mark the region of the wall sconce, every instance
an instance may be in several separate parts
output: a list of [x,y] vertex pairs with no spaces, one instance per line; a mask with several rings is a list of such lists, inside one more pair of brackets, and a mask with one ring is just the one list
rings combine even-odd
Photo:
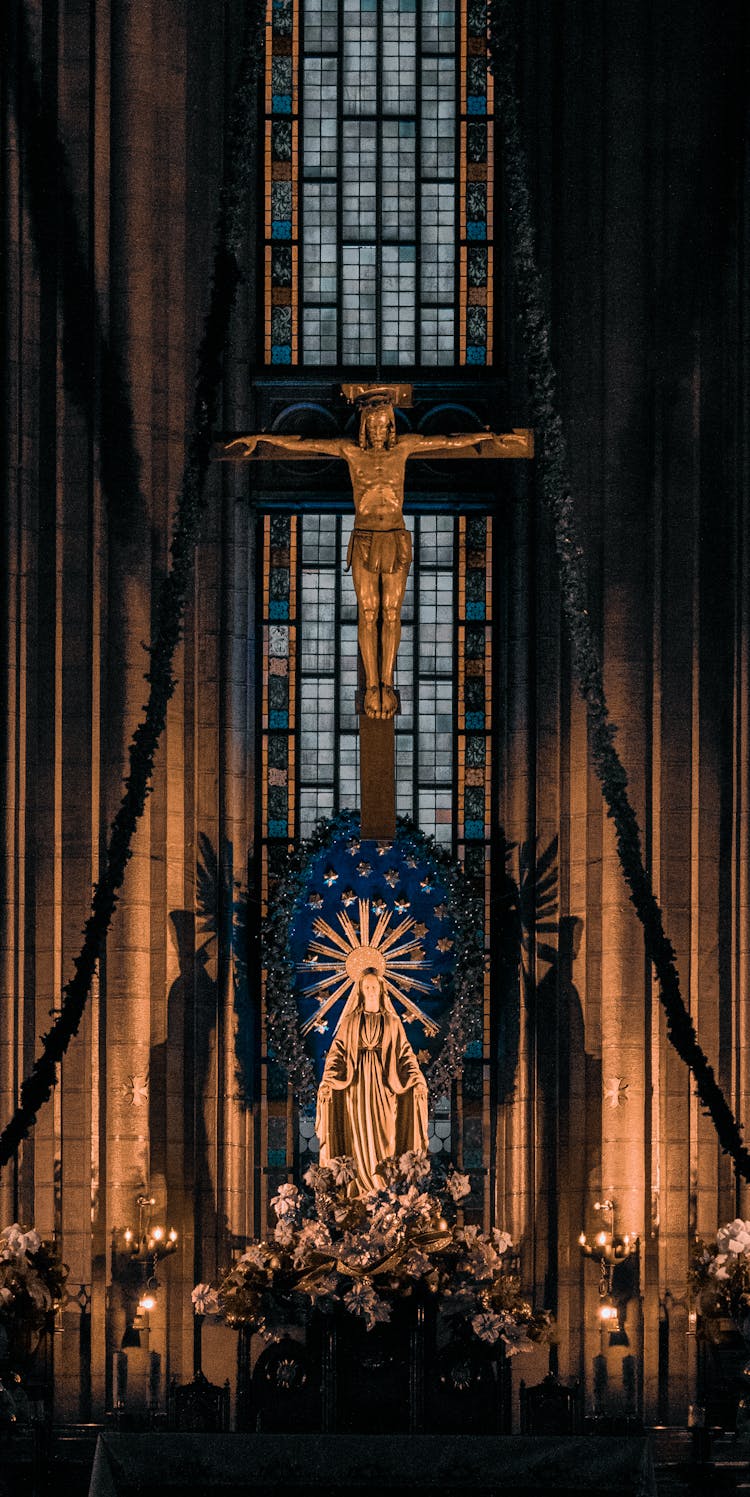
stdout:
[[138,1226],[127,1226],[115,1234],[115,1275],[123,1285],[130,1304],[126,1328],[122,1344],[123,1348],[140,1346],[140,1332],[149,1330],[148,1315],[156,1309],[159,1284],[157,1273],[158,1264],[177,1249],[178,1231],[164,1223],[151,1221],[151,1212],[156,1199],[145,1193],[137,1196]]
[[632,1234],[617,1235],[615,1220],[615,1203],[610,1199],[594,1202],[594,1211],[609,1219],[590,1242],[584,1230],[579,1234],[578,1242],[582,1255],[599,1263],[600,1275],[598,1289],[599,1296],[598,1317],[601,1330],[613,1336],[621,1334],[621,1327],[617,1305],[613,1296],[613,1278],[615,1267],[637,1253],[639,1244],[638,1237]]
[[151,1219],[151,1209],[155,1204],[155,1198],[141,1194],[135,1198],[138,1209],[138,1225],[137,1230],[127,1225],[123,1232],[124,1249],[131,1260],[144,1263],[153,1260],[155,1268],[157,1261],[175,1251],[179,1235],[175,1229],[160,1223],[152,1224]]
[[579,1247],[584,1255],[613,1266],[617,1263],[623,1261],[636,1251],[638,1246],[638,1237],[631,1234],[617,1235],[615,1229],[615,1205],[613,1201],[607,1200],[594,1202],[594,1212],[610,1215],[609,1227],[604,1227],[596,1233],[591,1243],[583,1230],[578,1239]]

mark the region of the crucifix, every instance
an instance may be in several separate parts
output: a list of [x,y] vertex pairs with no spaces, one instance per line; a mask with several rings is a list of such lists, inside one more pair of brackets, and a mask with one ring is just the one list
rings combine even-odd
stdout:
[[403,511],[406,461],[412,456],[450,459],[455,457],[524,458],[533,457],[533,433],[525,428],[498,435],[489,431],[430,436],[413,433],[397,435],[394,408],[411,406],[412,389],[407,385],[342,385],[342,393],[360,409],[358,439],[306,437],[272,433],[245,434],[217,445],[214,455],[221,461],[247,461],[259,451],[260,458],[337,457],[347,462],[352,485],[355,520],[346,561],[351,570],[358,606],[358,641],[363,685],[357,703],[360,725],[361,836],[390,841],[395,835],[395,746],[394,719],[399,707],[394,672],[401,631],[401,609],[412,558],[411,537],[405,526]]

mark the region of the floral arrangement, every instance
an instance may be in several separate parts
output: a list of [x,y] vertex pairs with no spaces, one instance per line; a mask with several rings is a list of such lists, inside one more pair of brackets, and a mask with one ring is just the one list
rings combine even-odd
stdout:
[[750,1334],[750,1221],[737,1218],[719,1229],[714,1243],[708,1244],[701,1240],[697,1242],[690,1269],[690,1284],[701,1312],[705,1315],[728,1315],[735,1320],[743,1335]]
[[7,1354],[7,1346],[24,1338],[27,1342],[46,1328],[51,1313],[63,1302],[67,1272],[52,1243],[45,1241],[35,1229],[24,1230],[17,1222],[0,1231],[0,1360]]
[[356,1171],[353,1160],[342,1158],[310,1167],[304,1176],[307,1192],[290,1183],[283,1184],[271,1203],[277,1220],[271,1240],[253,1242],[215,1287],[202,1282],[191,1296],[196,1314],[221,1318],[230,1326],[248,1326],[271,1340],[296,1309],[342,1310],[365,1320],[367,1330],[390,1320],[395,1304],[421,1290],[434,1295],[450,1328],[490,1345],[501,1343],[508,1355],[533,1350],[533,1344],[548,1338],[552,1318],[545,1312],[536,1312],[522,1297],[517,1277],[510,1271],[511,1238],[497,1228],[485,1235],[476,1227],[456,1224],[456,1206],[471,1190],[469,1176],[454,1170],[440,1176],[425,1153],[409,1152],[383,1166],[384,1189],[361,1195],[350,1194]]

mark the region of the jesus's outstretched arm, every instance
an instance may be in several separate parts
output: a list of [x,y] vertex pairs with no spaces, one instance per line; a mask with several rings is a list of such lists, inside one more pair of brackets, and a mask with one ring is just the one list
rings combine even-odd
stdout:
[[218,461],[242,461],[252,457],[260,442],[280,450],[292,452],[296,454],[307,453],[312,455],[342,457],[346,439],[338,438],[310,438],[294,434],[283,435],[271,432],[242,435],[228,442],[217,443],[213,453]]

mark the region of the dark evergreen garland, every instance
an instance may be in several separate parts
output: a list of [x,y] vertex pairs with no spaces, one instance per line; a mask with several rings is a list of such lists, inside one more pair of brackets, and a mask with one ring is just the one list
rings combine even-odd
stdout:
[[627,793],[627,775],[614,743],[616,729],[608,714],[600,654],[589,614],[587,569],[570,489],[566,445],[561,417],[556,402],[556,383],[540,273],[537,265],[526,156],[522,138],[515,84],[517,29],[512,0],[490,0],[490,49],[496,92],[496,109],[503,136],[503,158],[518,313],[524,336],[532,417],[536,431],[542,495],[552,514],[560,569],[563,606],[571,641],[574,672],[586,705],[593,762],[615,830],[618,854],[633,905],[644,929],[645,948],[657,976],[670,1042],[693,1074],[699,1096],[714,1125],[723,1151],[731,1156],[738,1175],[750,1182],[750,1155],[742,1140],[742,1134],[700,1043],[681,994],[673,947],[665,934],[662,914],[643,860],[638,822]]
[[172,671],[175,650],[181,636],[185,608],[206,501],[205,487],[229,322],[240,277],[239,262],[247,202],[253,186],[256,136],[254,84],[263,53],[264,0],[247,0],[242,56],[232,102],[224,177],[219,210],[209,304],[198,354],[192,432],[188,441],[182,486],[170,546],[170,568],[159,592],[148,673],[149,697],[129,747],[129,772],[125,780],[125,791],[110,831],[104,870],[93,891],[92,909],[84,928],[84,945],[74,963],[74,977],[65,985],[61,1010],[49,1032],[42,1037],[42,1051],[22,1085],[19,1106],[0,1137],[0,1167],[9,1161],[33,1126],[57,1079],[57,1066],[77,1032],[122,885],[136,827],[150,789],[155,756],[175,683]]
[[[295,967],[290,954],[289,931],[295,904],[303,891],[309,865],[317,853],[345,834],[353,834],[359,825],[346,810],[333,817],[319,820],[310,838],[286,854],[273,883],[262,934],[262,963],[267,973],[266,986],[268,1038],[276,1058],[285,1068],[296,1098],[309,1104],[316,1092],[313,1064],[301,1035],[299,1015],[294,991]],[[433,1097],[449,1096],[451,1085],[462,1073],[467,1044],[481,1036],[479,1019],[483,994],[484,938],[481,903],[462,870],[450,853],[404,818],[399,818],[396,844],[404,854],[411,852],[435,868],[448,894],[456,938],[452,1005],[442,1045],[425,1072]]]

